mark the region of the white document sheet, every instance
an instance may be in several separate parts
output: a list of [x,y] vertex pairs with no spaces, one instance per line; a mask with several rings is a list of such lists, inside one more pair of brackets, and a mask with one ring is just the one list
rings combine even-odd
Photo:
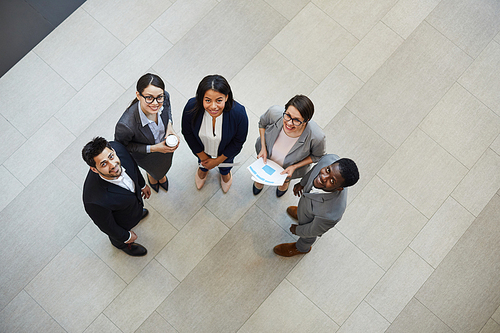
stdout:
[[249,166],[247,168],[252,175],[252,180],[253,180],[262,184],[273,186],[279,186],[283,185],[284,181],[286,180],[287,174],[280,174],[284,169],[272,160],[268,159],[266,164],[264,164],[263,159],[259,158]]

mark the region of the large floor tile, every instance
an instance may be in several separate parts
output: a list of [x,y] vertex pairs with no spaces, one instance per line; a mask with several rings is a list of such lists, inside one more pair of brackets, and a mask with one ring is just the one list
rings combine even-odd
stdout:
[[498,323],[500,323],[500,305],[492,316],[492,319],[496,321]]
[[317,85],[314,81],[287,59],[273,47],[268,45],[247,64],[231,81],[231,85],[236,98],[248,109],[256,115],[260,117],[268,108],[274,105],[284,105],[294,96],[298,94],[309,95]]
[[466,174],[468,170],[452,156],[423,132],[417,128],[410,136],[406,142],[398,149],[390,159],[378,173],[380,177],[428,218],[433,215]]
[[418,300],[456,332],[478,332],[500,305],[500,281],[498,277],[500,270],[500,249],[497,242],[500,237],[500,228],[498,222],[500,218],[500,196],[495,195],[459,241],[415,296]]
[[451,197],[449,197],[432,217],[425,226],[413,240],[409,246],[413,250],[428,263],[435,268],[437,267],[473,222],[475,217]]
[[127,45],[139,35],[175,1],[164,0],[160,1],[152,0],[143,1],[133,0],[113,0],[109,1],[87,0],[81,7],[86,11],[124,44]]
[[341,325],[357,307],[385,272],[333,227],[314,245],[310,253],[305,256],[287,277],[292,284],[338,324]]
[[300,258],[280,258],[271,251],[276,244],[292,241],[290,237],[261,211],[254,207],[237,223],[167,298],[156,311],[180,332],[234,332],[241,327],[244,323],[268,296],[279,284]]
[[177,0],[166,10],[150,25],[155,29],[173,44],[175,44],[206,15],[210,15],[210,11],[219,3],[215,0]]
[[402,43],[403,39],[383,23],[379,21],[373,28],[359,43],[342,61],[343,65],[361,79],[366,82],[380,67]]
[[395,147],[398,147],[425,117],[472,61],[473,60],[430,25],[423,23],[393,54],[349,102],[346,107]]
[[479,333],[496,333],[500,332],[500,325],[493,320],[491,318],[481,330]]
[[[77,92],[48,65],[34,53],[30,52],[0,79],[0,98],[2,105],[0,112],[10,124],[4,124],[4,119],[0,122],[2,150],[0,154],[2,161],[14,151],[27,138],[31,136]],[[9,139],[9,144],[3,144]]]
[[383,333],[389,327],[390,323],[384,318],[368,304],[363,301],[356,309],[351,315],[344,323],[339,330],[338,333]]
[[14,153],[4,162],[4,166],[21,182],[26,186],[32,182],[64,149],[66,149],[75,138],[59,121],[52,117],[35,133]]
[[271,294],[247,321],[237,333],[270,332],[298,332],[332,333],[336,332],[339,326],[330,319],[330,318],[285,279]]
[[[227,0],[220,3],[210,11],[210,15],[206,16],[193,28],[152,67],[177,88],[184,96],[193,96],[199,83],[204,76],[211,74],[219,74],[230,80],[283,28],[288,21],[262,0],[249,1],[243,0]],[[238,99],[239,91],[233,90],[236,99]],[[218,20],[214,25],[214,18],[225,18]]]
[[345,108],[339,112],[325,128],[325,133],[327,137],[327,152],[336,154],[341,157],[345,157],[353,159],[357,165],[360,173],[360,178],[357,184],[350,188],[348,199],[350,201],[355,198],[389,159],[395,151],[395,149],[357,117]]
[[500,170],[500,156],[490,149],[488,149],[455,189],[452,193],[452,197],[454,198],[474,215],[477,216],[500,188],[500,175],[497,170]]
[[500,134],[489,147],[498,154],[500,155]]
[[398,0],[337,0],[333,1],[329,0],[313,0],[312,2],[318,6],[336,21],[346,28],[350,32],[359,39],[362,39],[389,10],[390,10]]
[[475,60],[458,81],[463,86],[476,97],[485,104],[498,115],[500,116],[500,98],[497,93],[500,89],[500,42],[491,42],[479,56]]
[[178,333],[172,326],[155,311],[150,315],[136,331],[136,333]]
[[496,1],[484,0],[442,0],[426,19],[426,21],[440,31],[445,36],[475,59],[479,54],[496,35],[500,30],[500,20],[498,20],[500,13],[500,3]]
[[34,48],[34,52],[39,56],[60,75],[78,91],[82,88],[111,60],[124,48],[124,45],[107,30],[86,12],[80,7],[67,19],[39,44]]
[[[152,27],[148,27],[105,67],[104,70],[119,83],[122,87],[127,88],[135,84],[140,77],[162,56],[172,47],[172,44]],[[107,94],[109,99],[114,100]]]
[[363,85],[363,81],[358,78],[341,64],[338,64],[332,71],[309,95],[310,99],[313,101],[315,108],[314,121],[326,130],[327,125]]
[[57,157],[53,162],[61,171],[79,187],[82,188],[87,174],[89,170],[89,166],[84,161],[81,156],[81,152],[84,146],[96,136],[100,136],[105,138],[109,141],[114,140],[115,125],[134,97],[135,87],[131,87],[126,91],[105,111],[89,126],[63,151]]
[[420,333],[424,332],[447,333],[455,333],[434,314],[417,300],[413,298],[404,309],[401,313],[387,330],[386,333],[399,333],[403,332],[408,333]]
[[126,286],[124,282],[89,249],[76,236],[30,283],[25,289],[35,300],[39,304],[68,332],[81,332],[93,322],[101,312],[120,292]]
[[489,109],[466,90],[458,84],[454,84],[452,87],[427,116],[420,125],[419,127],[469,169],[473,166],[500,132],[500,117]]
[[177,232],[174,227],[153,209],[146,204],[146,208],[149,208],[149,215],[136,226],[132,229],[138,236],[137,242],[147,248],[148,254],[144,257],[138,258],[129,256],[122,251],[112,246],[107,235],[100,231],[96,225],[92,222],[88,223],[77,236],[115,272],[127,283],[133,280],[137,275],[160,251],[174,236]]
[[191,271],[221,239],[225,235],[229,229],[216,217],[205,208],[203,206],[199,211],[156,256],[155,259],[165,267],[181,282]]
[[407,0],[399,0],[392,8],[382,19],[385,24],[405,39],[407,38],[438,4],[442,0],[423,0],[419,1]]
[[16,151],[26,140],[26,139],[6,118],[0,115],[0,145],[2,148],[0,151],[0,164],[7,160],[10,155]]
[[0,331],[5,332],[47,332],[62,333],[66,331],[35,302],[25,291],[21,291],[0,313]]
[[307,0],[265,0],[265,1],[289,20],[290,20],[310,2]]
[[53,116],[57,119],[77,137],[96,119],[124,92],[124,88],[119,85],[115,80],[104,71],[101,71],[65,105]]
[[83,333],[100,333],[104,332],[109,333],[122,333],[122,331],[112,322],[104,315],[102,314],[101,313]]
[[179,283],[172,275],[155,260],[152,260],[136,278],[122,291],[106,309],[103,313],[112,321],[124,332],[134,332],[153,312],[157,307],[175,288]]
[[0,241],[3,245],[0,251],[0,265],[2,269],[0,276],[0,288],[2,296],[0,300],[0,309],[19,293],[52,258],[69,242],[88,221],[81,203],[81,191],[56,168],[50,165],[4,209],[0,213],[0,226],[3,232],[0,236]]
[[25,188],[23,184],[18,181],[3,165],[0,165],[0,182],[2,190],[0,194],[0,211],[2,210]]
[[[358,42],[358,40],[316,6],[310,2],[304,9],[271,40],[270,44],[316,82],[320,83],[354,47]],[[315,55],[311,58],[311,53]]]
[[372,290],[365,300],[385,318],[391,322],[395,319],[427,279],[433,273],[434,269],[413,251],[407,248]]
[[385,270],[388,270],[425,224],[427,219],[376,175],[349,206],[342,220],[337,227],[345,236]]
[[233,183],[230,190],[227,194],[221,190],[216,192],[204,206],[226,225],[230,228],[236,223],[257,200],[258,196],[253,195],[252,188],[254,182],[251,178],[251,174],[247,169],[248,166],[255,161],[255,157],[251,156],[245,162],[233,175]]

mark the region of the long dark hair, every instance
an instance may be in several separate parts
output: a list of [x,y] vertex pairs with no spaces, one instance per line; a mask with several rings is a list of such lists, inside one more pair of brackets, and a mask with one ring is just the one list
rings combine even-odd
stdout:
[[199,84],[196,93],[196,103],[194,107],[190,112],[194,113],[192,120],[193,124],[200,115],[205,111],[203,105],[203,101],[205,94],[208,90],[213,90],[222,94],[228,97],[224,107],[223,112],[229,112],[232,108],[234,100],[233,99],[233,94],[230,86],[226,79],[223,76],[215,74],[204,77]]
[[[152,85],[161,89],[164,91],[165,89],[165,85],[163,81],[158,75],[150,73],[147,73],[140,77],[140,78],[137,83],[136,87],[136,91],[137,91],[142,94],[145,89],[150,85]],[[129,107],[133,105],[138,101],[137,97],[130,103]]]

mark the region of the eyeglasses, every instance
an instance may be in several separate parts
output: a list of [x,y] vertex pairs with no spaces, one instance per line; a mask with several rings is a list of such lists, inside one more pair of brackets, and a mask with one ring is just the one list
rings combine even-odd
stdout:
[[292,121],[292,124],[295,126],[299,126],[303,124],[305,122],[300,120],[296,118],[292,118],[286,111],[283,114],[284,120],[287,122]]
[[144,98],[147,104],[151,104],[152,102],[156,100],[158,104],[162,104],[164,102],[165,96],[166,95],[160,95],[155,98],[155,97],[149,95],[147,96],[142,95],[142,93],[139,93],[140,96]]

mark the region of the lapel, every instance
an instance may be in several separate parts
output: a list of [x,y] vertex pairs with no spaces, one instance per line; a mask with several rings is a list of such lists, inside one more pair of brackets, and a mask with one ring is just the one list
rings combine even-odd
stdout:
[[137,127],[140,132],[147,140],[147,142],[152,142],[150,143],[154,144],[155,140],[153,135],[148,125],[144,126],[142,124],[140,117],[139,112],[143,112],[140,109],[140,105],[138,101],[136,109],[133,114],[134,114],[134,119]]
[[306,127],[295,143],[287,154],[283,163],[283,165],[288,165],[287,163],[291,156],[294,151],[304,146],[304,144],[309,136],[311,131],[309,125],[307,123]]

